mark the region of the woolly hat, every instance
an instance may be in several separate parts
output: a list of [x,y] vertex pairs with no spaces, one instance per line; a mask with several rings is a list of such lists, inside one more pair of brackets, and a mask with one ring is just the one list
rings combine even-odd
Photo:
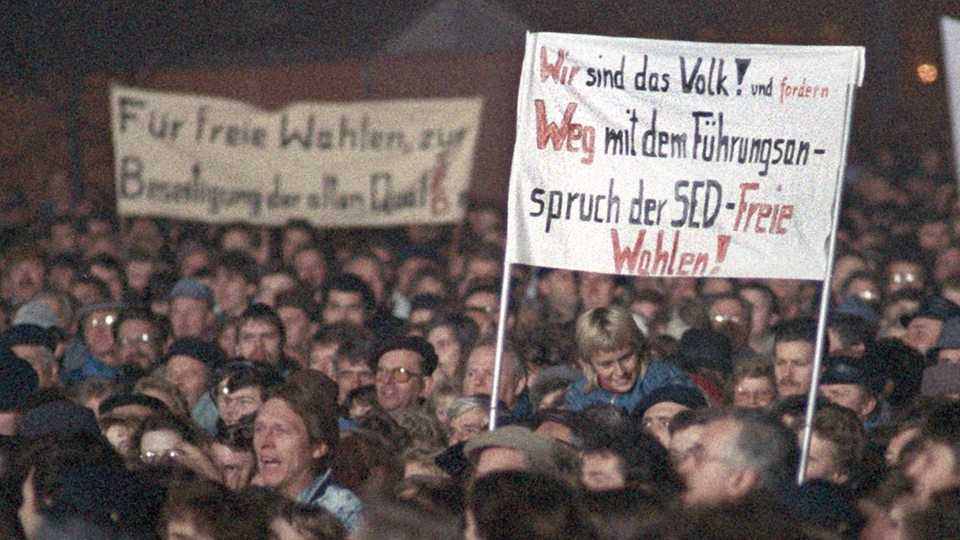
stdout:
[[168,295],[168,299],[173,300],[174,298],[181,297],[205,300],[211,307],[214,303],[214,297],[212,291],[205,285],[196,278],[192,277],[186,277],[177,281]]
[[10,350],[0,350],[0,411],[8,411],[19,407],[31,395],[37,390],[39,382],[38,374],[28,362],[16,356]]
[[44,328],[60,328],[62,323],[57,315],[52,308],[49,303],[39,300],[33,300],[22,305],[16,312],[11,324],[14,325],[29,324]]
[[58,339],[60,334],[58,329],[54,327],[46,328],[32,324],[17,324],[10,327],[0,335],[0,345],[7,347],[19,345],[37,345],[45,347],[53,353],[55,351]]
[[879,393],[882,382],[879,374],[869,368],[861,359],[845,356],[831,356],[826,359],[825,366],[819,381],[820,385],[839,384],[853,384],[863,386],[875,394]]
[[668,402],[675,403],[691,409],[707,408],[708,404],[702,392],[697,387],[672,384],[659,387],[640,400],[633,414],[638,417],[642,417],[646,410],[659,403]]
[[730,340],[725,334],[708,328],[692,328],[684,332],[679,342],[676,354],[684,366],[691,368],[708,368],[729,376],[732,372],[732,360],[733,352]]
[[66,435],[84,433],[97,436],[102,436],[94,413],[88,408],[68,400],[57,400],[44,403],[34,408],[24,412],[19,424],[17,434],[26,437],[37,437],[49,435]]

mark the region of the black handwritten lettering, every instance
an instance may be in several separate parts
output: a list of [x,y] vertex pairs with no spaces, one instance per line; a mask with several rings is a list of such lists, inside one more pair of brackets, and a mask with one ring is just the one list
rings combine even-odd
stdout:
[[669,73],[660,73],[650,70],[648,73],[648,56],[644,54],[643,65],[641,71],[635,73],[634,80],[634,89],[641,91],[664,92],[669,91],[671,78]]
[[[578,220],[582,222],[609,223],[618,223],[620,218],[620,197],[614,194],[614,180],[611,178],[607,194],[597,194],[578,192],[565,192],[557,190],[546,191],[540,188],[533,189],[530,194],[530,200],[537,208],[528,214],[532,217],[538,217],[545,216],[545,232],[549,234],[554,220]],[[573,215],[574,209],[578,209],[578,213]]]

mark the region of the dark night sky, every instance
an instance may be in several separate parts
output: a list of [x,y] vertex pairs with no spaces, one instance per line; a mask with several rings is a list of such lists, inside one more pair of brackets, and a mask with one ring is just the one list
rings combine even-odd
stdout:
[[426,11],[444,1],[458,4],[464,10],[503,8],[503,13],[529,30],[710,41],[801,44],[862,45],[867,48],[867,76],[863,96],[882,110],[897,108],[891,115],[916,117],[920,122],[945,116],[942,83],[922,87],[915,78],[916,64],[940,59],[937,21],[943,14],[960,18],[960,0],[643,0],[552,1],[548,0],[352,0],[213,0],[202,2],[148,0],[78,1],[20,0],[0,10],[0,78],[6,87],[32,92],[47,77],[95,73],[120,74],[194,65],[239,65],[360,59],[381,54],[384,44]]

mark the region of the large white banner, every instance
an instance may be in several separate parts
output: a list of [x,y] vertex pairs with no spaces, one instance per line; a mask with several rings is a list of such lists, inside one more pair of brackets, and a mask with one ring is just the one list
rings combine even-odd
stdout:
[[447,223],[462,219],[461,195],[468,189],[481,110],[480,98],[373,101],[334,104],[299,103],[271,113],[243,103],[226,99],[152,91],[117,86],[110,89],[118,213],[122,215],[148,215],[217,223],[240,221],[274,226],[298,217],[319,226],[381,226],[414,223]]
[[960,184],[960,21],[945,17],[941,21],[941,34],[943,45],[943,53],[948,104],[950,112],[954,153],[954,168],[957,181]]
[[626,275],[759,277],[824,279],[834,200],[841,180],[852,92],[863,80],[864,52],[862,48],[707,44],[558,34],[528,34],[519,96],[518,127],[509,198],[507,262]]

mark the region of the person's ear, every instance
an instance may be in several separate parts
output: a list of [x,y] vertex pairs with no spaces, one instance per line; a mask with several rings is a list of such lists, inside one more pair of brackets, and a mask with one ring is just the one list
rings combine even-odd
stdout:
[[314,445],[311,455],[312,459],[320,459],[328,454],[329,448],[327,444],[323,442]]
[[728,490],[733,499],[738,499],[749,493],[756,486],[758,474],[753,468],[741,467],[732,473],[728,482]]
[[859,412],[861,417],[866,417],[874,411],[878,402],[877,397],[869,396],[865,402],[862,406]]
[[420,397],[428,398],[433,389],[434,385],[434,381],[432,376],[424,376],[422,380],[422,389]]

